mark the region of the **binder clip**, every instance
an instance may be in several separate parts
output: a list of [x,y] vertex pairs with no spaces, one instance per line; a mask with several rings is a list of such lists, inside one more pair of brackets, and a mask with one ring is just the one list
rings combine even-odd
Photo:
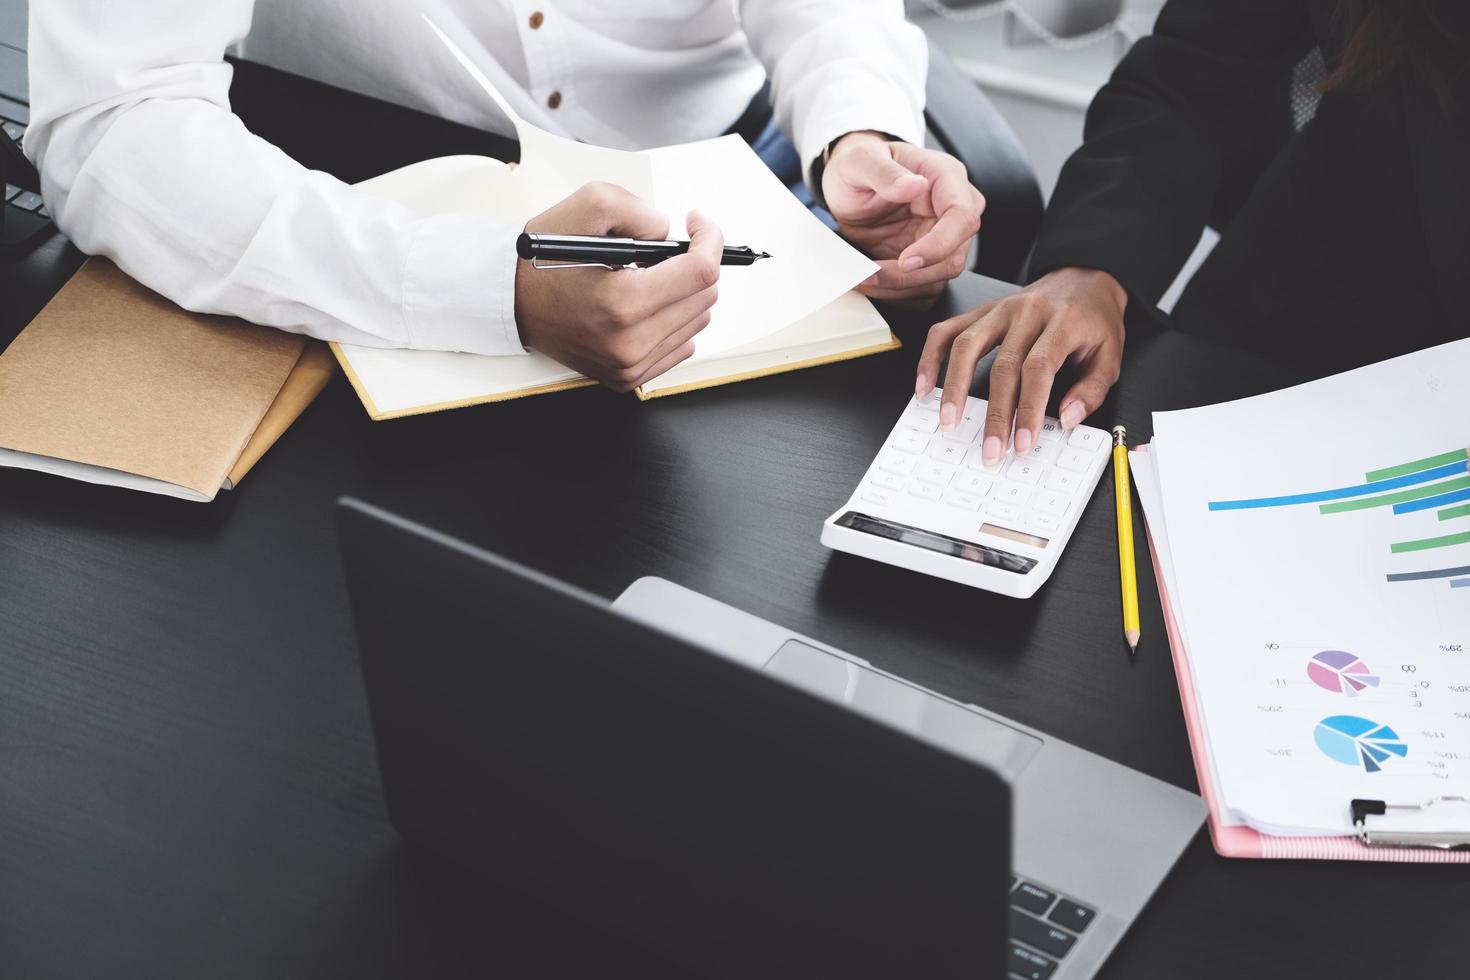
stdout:
[[1466,809],[1461,818],[1466,825],[1470,825],[1470,797],[1462,795],[1446,795],[1416,804],[1394,804],[1379,800],[1353,799],[1350,803],[1350,811],[1357,838],[1368,847],[1424,847],[1450,850],[1470,849],[1470,832],[1422,829],[1374,830],[1367,825],[1370,817],[1384,817],[1394,814],[1405,815],[1434,813],[1438,815],[1457,803]]

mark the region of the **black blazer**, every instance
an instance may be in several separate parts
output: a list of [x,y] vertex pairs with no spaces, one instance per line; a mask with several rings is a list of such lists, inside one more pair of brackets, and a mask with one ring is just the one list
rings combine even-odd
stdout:
[[[1457,78],[1448,109],[1429,91],[1404,80],[1370,91],[1335,91],[1323,97],[1313,120],[1296,133],[1288,97],[1293,67],[1318,46],[1330,72],[1344,40],[1331,0],[1168,0],[1152,34],[1136,43],[1088,110],[1084,144],[1065,165],[1042,226],[1030,268],[1032,278],[1068,264],[1102,269],[1114,275],[1130,293],[1130,305],[1155,305],[1209,223],[1223,238],[1174,308],[1174,324],[1184,330],[1256,346],[1333,371],[1470,335],[1470,74]],[[1470,1],[1441,0],[1443,15],[1463,37],[1470,37]]]

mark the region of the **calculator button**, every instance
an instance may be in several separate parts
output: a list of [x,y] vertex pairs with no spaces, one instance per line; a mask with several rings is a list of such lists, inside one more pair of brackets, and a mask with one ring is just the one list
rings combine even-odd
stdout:
[[1023,508],[1028,505],[1033,495],[1033,489],[1026,485],[1006,480],[1000,480],[994,490],[994,497],[997,502]]
[[26,211],[35,211],[44,206],[44,201],[40,195],[32,192],[23,192],[13,199],[11,204]]
[[951,484],[952,488],[971,494],[982,497],[989,493],[994,482],[994,478],[982,473],[966,470],[957,475]]
[[953,489],[949,489],[943,496],[944,501],[954,507],[964,510],[974,511],[979,509],[983,500],[977,495]]
[[926,407],[931,407],[937,409],[942,400],[942,389],[937,387],[930,390],[930,392],[921,398],[916,396],[914,400],[914,404]]
[[948,485],[955,471],[954,467],[939,463],[926,461],[919,464],[915,470],[915,474],[919,480],[938,486],[942,488]]
[[1093,458],[1092,454],[1076,449],[1066,449],[1061,452],[1057,459],[1057,467],[1077,472],[1084,472],[1090,467]]
[[1045,531],[1054,531],[1058,528],[1060,523],[1056,517],[1036,511],[1029,511],[1024,515],[1023,523],[1032,528]]
[[1089,450],[1096,450],[1104,444],[1105,435],[1101,430],[1080,426],[1072,431],[1067,441],[1069,446],[1076,449]]
[[984,422],[984,415],[977,411],[972,410],[966,412],[959,424],[955,429],[943,434],[944,439],[965,444],[970,444],[976,442]]
[[893,491],[901,491],[907,482],[904,476],[879,471],[871,475],[868,482],[877,487]]
[[1066,514],[1070,503],[1070,495],[1053,491],[1042,490],[1036,496],[1032,503],[1033,507],[1040,512],[1060,518]]
[[1042,464],[1023,458],[1013,458],[1007,466],[1005,475],[1009,480],[1033,486],[1039,484],[1042,473],[1044,468]]
[[13,199],[22,193],[21,188],[6,183],[4,190],[4,198],[7,202]]
[[937,430],[939,423],[939,413],[928,409],[916,409],[912,408],[904,414],[901,424],[903,428],[927,434],[932,434]]
[[966,446],[940,439],[933,441],[929,448],[928,457],[948,464],[957,465],[961,463],[967,451]]
[[894,434],[890,443],[892,447],[905,453],[918,454],[923,452],[929,444],[929,439],[922,434],[910,431],[901,431]]
[[904,453],[893,452],[886,455],[880,463],[880,469],[885,472],[906,475],[912,473],[918,461],[915,456]]
[[1054,467],[1046,476],[1042,485],[1048,490],[1070,494],[1076,491],[1081,485],[1081,478],[1077,473]]
[[1019,521],[1020,509],[1014,505],[992,501],[986,505],[985,510],[986,514],[1001,521],[1012,523]]
[[22,141],[26,130],[25,127],[17,123],[6,121],[0,127],[12,140],[18,143]]
[[1053,461],[1061,450],[1061,443],[1054,441],[1038,441],[1033,445],[1032,449],[1025,454],[1023,458],[1038,463],[1043,463]]
[[1004,464],[1004,457],[994,463],[988,464],[984,463],[982,454],[977,448],[969,454],[968,463],[968,468],[993,476],[999,474]]
[[1050,442],[1062,440],[1063,432],[1059,420],[1054,418],[1044,418],[1038,434],[1041,441]]
[[939,486],[919,481],[917,481],[909,487],[909,493],[920,498],[932,501],[939,501],[943,495],[943,489]]
[[872,503],[883,505],[890,505],[894,502],[895,496],[893,492],[870,487],[865,489],[862,495],[862,500]]

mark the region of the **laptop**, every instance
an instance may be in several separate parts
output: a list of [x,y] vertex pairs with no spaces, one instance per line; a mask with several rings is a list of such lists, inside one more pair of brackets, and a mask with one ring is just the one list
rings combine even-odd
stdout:
[[919,687],[846,653],[659,578],[639,578],[613,603],[363,503],[345,499],[338,508],[341,541],[389,816],[403,838],[622,936],[701,977],[998,978],[1077,980],[1093,975],[1196,833],[1205,813],[1198,797],[984,710]]

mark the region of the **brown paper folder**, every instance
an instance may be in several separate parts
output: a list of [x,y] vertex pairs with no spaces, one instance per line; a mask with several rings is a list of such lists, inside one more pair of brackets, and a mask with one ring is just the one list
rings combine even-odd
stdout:
[[236,483],[302,412],[329,379],[333,362],[323,346],[304,338],[230,318],[190,314],[137,283],[105,259],[90,259],[0,357],[0,465],[32,469],[89,481],[205,501]]

